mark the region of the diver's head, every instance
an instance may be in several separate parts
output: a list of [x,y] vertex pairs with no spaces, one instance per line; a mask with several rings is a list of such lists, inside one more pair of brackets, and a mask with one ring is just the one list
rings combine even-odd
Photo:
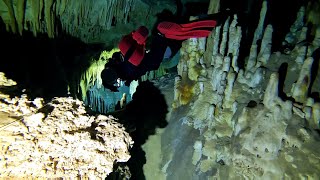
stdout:
[[115,86],[113,85],[117,83],[118,76],[115,70],[114,69],[109,67],[105,67],[105,68],[101,73],[101,77],[103,86],[107,88],[111,86]]
[[113,54],[111,58],[114,62],[123,62],[124,60],[124,58],[121,52],[117,52],[113,53]]

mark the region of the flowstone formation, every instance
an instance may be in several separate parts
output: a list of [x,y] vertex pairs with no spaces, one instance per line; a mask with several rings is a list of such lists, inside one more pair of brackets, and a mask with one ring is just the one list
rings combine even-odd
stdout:
[[[116,119],[111,116],[95,115],[89,115],[81,101],[70,98],[55,98],[50,102],[45,105],[41,97],[30,101],[25,94],[20,97],[11,97],[8,95],[0,93],[0,130],[0,140],[1,144],[0,163],[0,177],[7,178],[80,178],[104,179],[107,175],[113,171],[113,166],[114,162],[124,162],[128,161],[130,157],[129,150],[133,145],[133,141],[122,125]],[[6,91],[11,88],[14,89],[15,82],[11,80],[7,80],[2,72],[0,75],[0,92]]]
[[[181,57],[178,67],[178,74],[176,78],[172,117],[179,117],[179,112],[187,112],[185,116],[175,123],[175,129],[179,128],[179,133],[168,130],[164,134],[175,133],[176,138],[170,142],[174,147],[163,160],[163,171],[168,179],[197,177],[199,179],[205,178],[232,179],[246,178],[251,179],[287,179],[301,178],[320,179],[320,154],[318,150],[320,146],[320,138],[317,132],[320,128],[320,114],[318,98],[310,95],[320,91],[318,68],[319,57],[315,55],[319,47],[320,31],[316,31],[312,42],[301,44],[306,39],[308,30],[304,22],[305,8],[301,8],[297,15],[297,20],[292,26],[286,38],[286,42],[293,46],[293,49],[287,49],[285,53],[277,52],[271,53],[273,26],[264,20],[267,12],[267,1],[263,1],[258,26],[254,34],[249,56],[245,59],[245,65],[243,69],[238,66],[239,50],[241,39],[241,28],[237,24],[237,16],[231,17],[222,25],[215,28],[207,39],[191,39],[184,42],[181,52]],[[175,167],[180,158],[189,156],[193,157],[185,161],[180,169]],[[183,174],[182,169],[188,168],[193,172]],[[182,131],[187,131],[189,139],[183,139],[187,137]],[[166,152],[168,147],[163,147]]]

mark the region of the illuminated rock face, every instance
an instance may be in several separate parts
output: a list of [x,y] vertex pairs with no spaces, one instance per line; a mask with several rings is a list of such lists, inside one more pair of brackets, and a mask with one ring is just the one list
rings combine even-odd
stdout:
[[[0,123],[1,127],[0,136],[1,149],[0,150],[0,177],[10,178],[81,178],[104,179],[113,169],[113,162],[125,162],[129,160],[130,156],[128,152],[133,143],[131,138],[123,126],[110,116],[108,117],[101,115],[91,116],[87,114],[86,110],[81,101],[70,98],[55,98],[47,104],[43,104],[43,100],[38,98],[30,102],[24,94],[20,97],[11,98],[4,94],[0,93],[1,100],[0,105]],[[0,74],[0,87],[14,85],[1,74]]]

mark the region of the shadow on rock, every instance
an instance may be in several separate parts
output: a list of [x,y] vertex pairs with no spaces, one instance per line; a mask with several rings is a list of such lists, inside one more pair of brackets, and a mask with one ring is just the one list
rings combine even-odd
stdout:
[[[114,170],[119,169],[125,169],[123,168],[126,164],[129,167],[131,175],[131,179],[137,179],[141,180],[145,179],[143,171],[143,166],[146,162],[146,157],[145,153],[142,148],[142,146],[147,140],[150,135],[154,135],[156,131],[156,128],[163,128],[167,126],[166,116],[168,112],[168,107],[165,100],[164,96],[157,87],[155,87],[153,83],[149,81],[145,81],[140,83],[137,89],[132,98],[132,101],[123,109],[109,114],[120,120],[124,125],[127,129],[133,139],[134,143],[133,147],[130,151],[131,157],[129,161],[123,164],[119,164],[115,165]],[[110,174],[106,179],[127,179],[122,175],[118,175],[120,173],[116,172]]]

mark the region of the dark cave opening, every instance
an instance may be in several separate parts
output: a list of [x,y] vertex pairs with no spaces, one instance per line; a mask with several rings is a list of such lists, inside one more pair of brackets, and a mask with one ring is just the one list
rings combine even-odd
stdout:
[[31,31],[23,31],[23,35],[14,34],[6,31],[4,22],[1,19],[0,26],[0,32],[2,59],[0,63],[0,71],[4,72],[8,78],[12,79],[17,82],[16,92],[12,92],[12,95],[21,94],[23,89],[26,89],[25,93],[31,98],[41,97],[48,101],[55,96],[59,96],[63,97],[68,96],[82,98],[78,91],[79,78],[81,74],[89,65],[89,59],[92,57],[102,49],[102,44],[97,44],[91,45],[84,42],[61,31],[57,37],[53,38],[48,38],[47,34],[38,33],[36,38]]

